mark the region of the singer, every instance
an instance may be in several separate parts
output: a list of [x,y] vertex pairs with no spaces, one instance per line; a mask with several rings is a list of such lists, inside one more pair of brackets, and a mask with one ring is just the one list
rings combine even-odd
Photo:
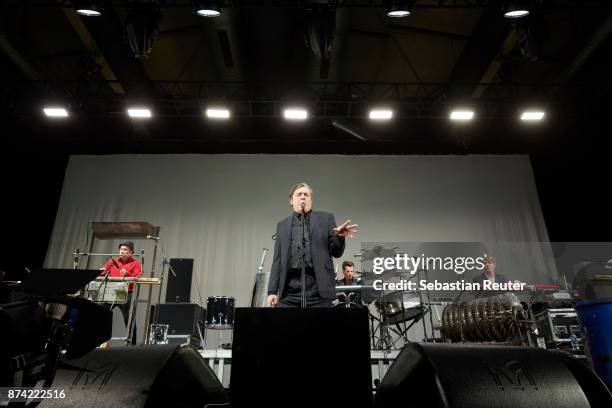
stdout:
[[[132,257],[134,250],[134,243],[130,241],[119,243],[119,257],[111,259],[100,268],[101,272],[100,276],[118,277],[140,277],[142,270],[142,266],[139,260]],[[127,327],[132,297],[132,293],[134,290],[134,283],[128,283],[128,296],[126,304],[113,305],[113,308],[117,307],[121,310],[126,326]],[[135,336],[133,338],[135,341]]]
[[[335,296],[335,274],[331,257],[341,257],[345,248],[345,236],[353,237],[357,230],[358,224],[351,224],[351,219],[336,227],[334,214],[320,211],[312,211],[312,190],[307,183],[298,183],[289,190],[289,204],[292,209],[292,214],[278,223],[276,233],[274,253],[268,289],[267,307],[300,307],[302,286],[301,274],[303,262],[305,260],[305,290],[307,307],[331,307]],[[302,230],[302,221],[305,222]]]

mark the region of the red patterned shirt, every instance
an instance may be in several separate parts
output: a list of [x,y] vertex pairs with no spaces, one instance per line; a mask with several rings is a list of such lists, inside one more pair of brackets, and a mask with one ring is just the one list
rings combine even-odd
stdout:
[[[106,262],[102,268],[104,269],[101,273],[101,275],[105,275],[107,270],[110,270],[109,277],[121,277],[122,275],[120,271],[123,268],[126,272],[125,277],[139,277],[142,273],[142,267],[140,261],[130,257],[124,262],[122,258],[118,256],[118,258],[111,259],[107,262]],[[130,283],[128,286],[128,292],[133,292],[134,288],[134,284]]]

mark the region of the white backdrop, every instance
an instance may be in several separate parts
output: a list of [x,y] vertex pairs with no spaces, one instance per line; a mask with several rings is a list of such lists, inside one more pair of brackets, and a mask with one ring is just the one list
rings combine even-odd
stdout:
[[[344,257],[338,260],[359,260],[352,255],[360,252],[360,242],[469,241],[549,241],[546,230],[528,156],[498,156],[492,155],[442,156],[262,155],[138,155],[72,156],[68,164],[59,207],[45,262],[45,267],[72,267],[74,249],[86,249],[88,236],[88,223],[92,221],[145,221],[161,227],[161,241],[167,258],[194,258],[194,278],[191,297],[194,303],[211,295],[228,295],[236,297],[238,307],[247,305],[263,247],[274,249],[272,238],[278,221],[289,214],[288,188],[296,182],[305,181],[314,188],[313,208],[333,212],[339,224],[348,218],[359,224],[359,232],[354,239],[348,241]],[[144,273],[149,273],[153,243],[145,240],[136,242],[136,251],[144,249],[148,259]],[[114,252],[119,241],[97,241],[95,252]],[[269,271],[272,256],[269,252],[263,269]],[[98,268],[106,259],[92,261],[91,267]],[[202,291],[198,295],[196,279]]]

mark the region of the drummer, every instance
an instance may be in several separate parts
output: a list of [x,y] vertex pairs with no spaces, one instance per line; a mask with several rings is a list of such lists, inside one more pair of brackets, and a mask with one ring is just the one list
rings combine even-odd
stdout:
[[[355,285],[362,285],[363,283],[361,279],[354,276],[354,263],[350,261],[343,261],[342,266],[343,278],[336,281],[336,286]],[[353,296],[350,296],[350,293],[344,293],[343,301],[347,301],[347,296],[349,297],[348,301],[356,303],[358,305],[362,306],[363,304],[361,297],[360,291],[356,291]]]
[[[134,243],[130,241],[119,243],[119,257],[115,258],[112,258],[101,267],[101,276],[106,276],[107,272],[109,277],[140,277],[142,272],[142,267],[141,262],[133,257],[134,251]],[[128,293],[127,302],[124,304],[111,305],[111,310],[118,306],[123,316],[127,328],[130,308],[132,301],[132,294],[134,290],[134,283],[129,283],[128,288]],[[135,335],[131,338],[135,341]]]

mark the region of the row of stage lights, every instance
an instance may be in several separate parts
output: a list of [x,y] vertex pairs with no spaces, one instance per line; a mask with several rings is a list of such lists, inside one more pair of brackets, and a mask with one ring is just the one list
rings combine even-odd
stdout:
[[[394,18],[400,18],[410,16],[416,0],[389,0],[383,3],[387,16]],[[502,1],[502,11],[505,18],[513,19],[525,17],[530,14],[529,2],[525,0],[520,0],[516,1]],[[210,0],[206,1],[194,1],[193,6],[194,12],[198,15],[204,17],[218,17],[222,14],[223,4],[220,0]],[[93,1],[74,1],[76,13],[90,17],[102,16],[103,1],[99,0]]]
[[[283,110],[283,116],[286,120],[293,121],[304,121],[308,119],[310,115],[308,110],[300,107],[288,107]],[[227,120],[231,118],[231,113],[229,109],[221,107],[212,107],[206,109],[204,113],[207,118],[215,120]],[[126,108],[126,113],[130,118],[144,120],[154,117],[151,109],[146,107],[135,107]],[[394,111],[390,109],[371,109],[368,114],[368,118],[373,121],[383,122],[393,119],[394,115]],[[472,110],[463,109],[465,110],[452,110],[449,115],[449,119],[456,122],[468,122],[474,119],[476,113]],[[69,117],[69,113],[66,108],[59,106],[48,106],[43,108],[44,114],[49,118],[65,118]],[[520,116],[520,120],[524,122],[539,122],[543,120],[545,116],[545,112],[540,110],[524,110]]]

